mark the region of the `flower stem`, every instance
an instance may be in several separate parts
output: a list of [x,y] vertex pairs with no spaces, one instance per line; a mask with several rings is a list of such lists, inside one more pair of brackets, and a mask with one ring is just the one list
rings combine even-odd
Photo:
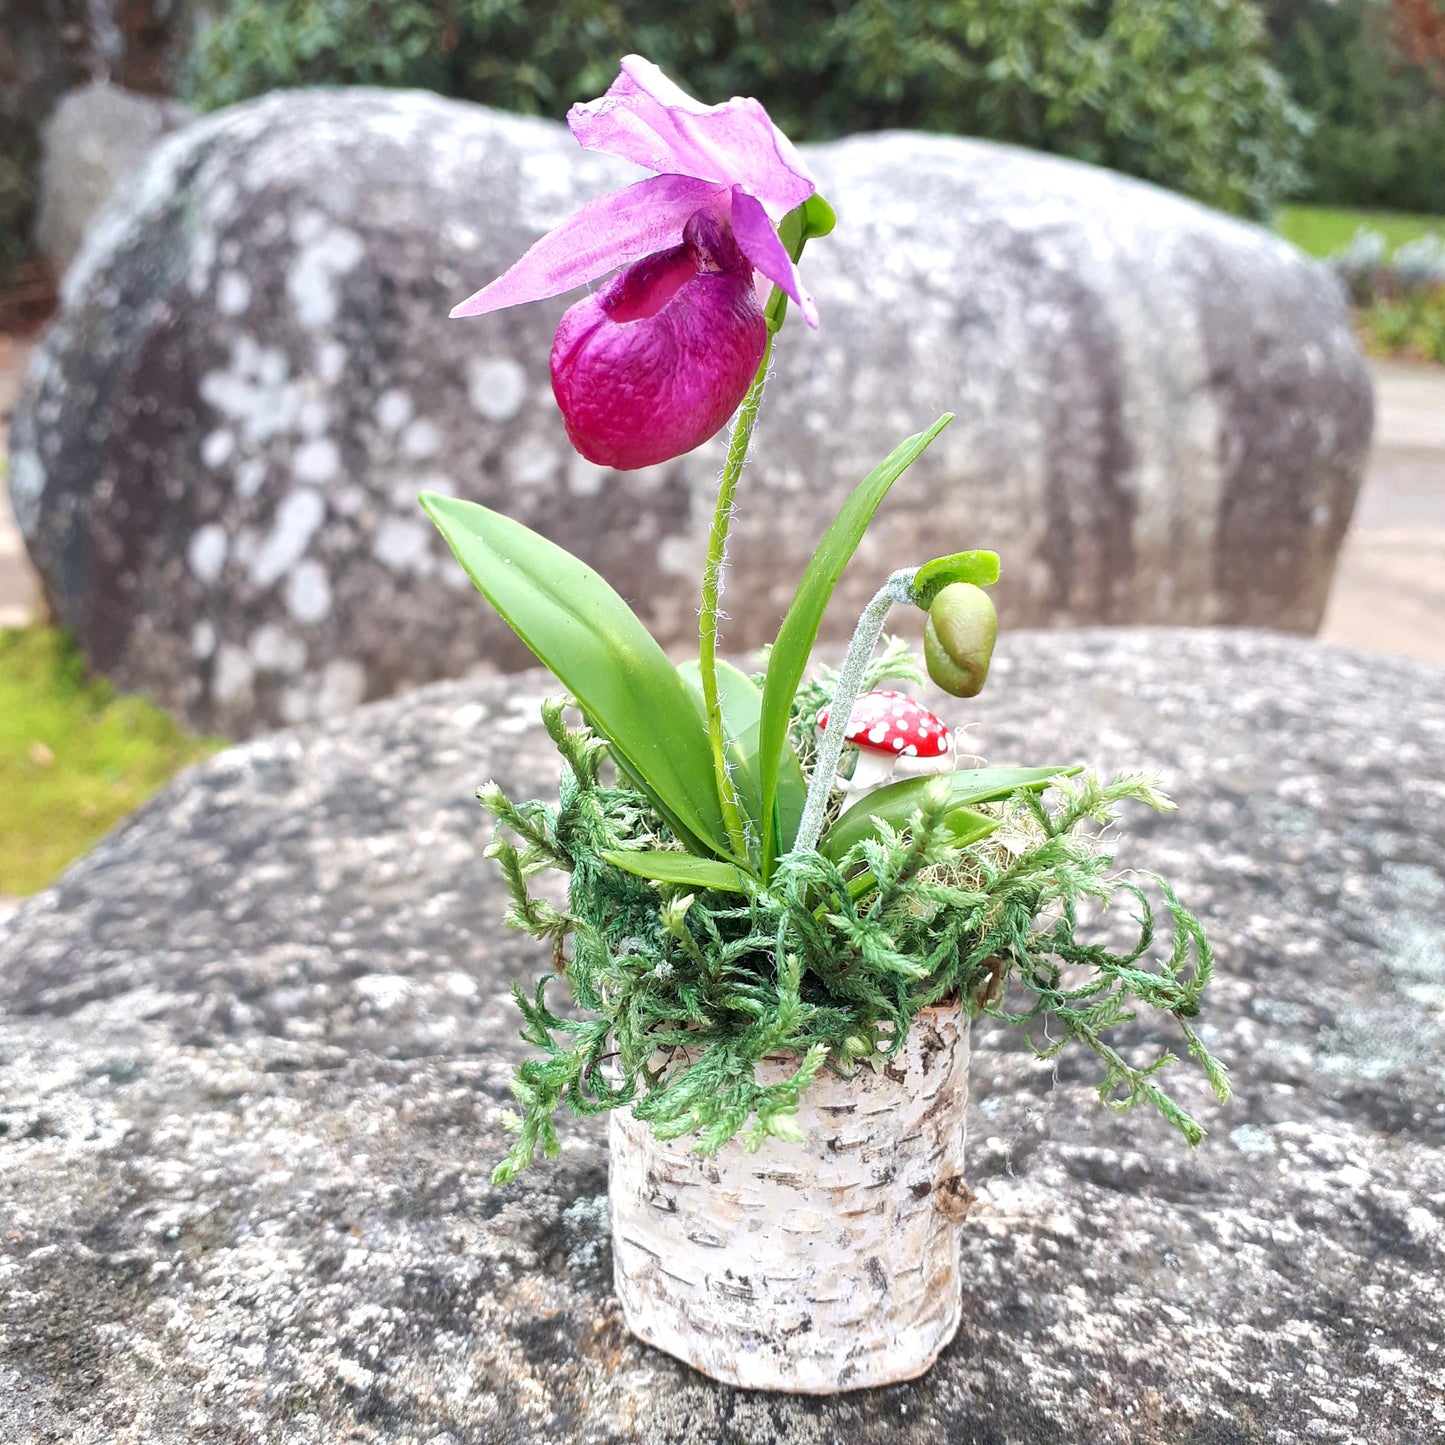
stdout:
[[848,721],[862,688],[866,668],[880,638],[889,611],[894,603],[913,602],[912,584],[918,569],[908,568],[893,573],[864,609],[847,649],[830,704],[828,720],[816,755],[793,852],[811,851],[816,848],[843,745]]
[[758,370],[741,405],[731,436],[711,529],[703,578],[699,639],[699,663],[709,738],[724,826],[732,849],[739,860],[747,860],[747,842],[737,791],[727,764],[722,712],[719,697],[716,660],[720,598],[728,532],[732,516],[734,496],[749,451],[771,355],[772,337],[770,332]]

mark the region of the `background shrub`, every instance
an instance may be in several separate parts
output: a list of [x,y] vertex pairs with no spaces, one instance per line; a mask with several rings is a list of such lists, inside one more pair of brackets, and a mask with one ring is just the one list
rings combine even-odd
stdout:
[[1225,209],[1260,215],[1299,181],[1296,163],[1306,126],[1265,54],[1266,34],[1257,8],[1243,0],[942,0],[783,0],[760,6],[733,0],[694,0],[682,20],[673,0],[392,0],[235,0],[202,36],[192,69],[191,96],[206,109],[232,103],[279,86],[340,82],[418,86],[516,111],[561,116],[574,98],[599,94],[613,78],[617,56],[632,49],[648,55],[702,97],[756,94],[788,133],[805,140],[898,126],[993,137],[1104,165],[1171,186]]
[[[1270,25],[1275,37],[1274,54],[1294,97],[1316,120],[1302,160],[1305,177],[1301,200],[1434,214],[1445,213],[1445,9],[1435,0],[1285,0],[1272,6]],[[1440,30],[1431,30],[1432,15]]]

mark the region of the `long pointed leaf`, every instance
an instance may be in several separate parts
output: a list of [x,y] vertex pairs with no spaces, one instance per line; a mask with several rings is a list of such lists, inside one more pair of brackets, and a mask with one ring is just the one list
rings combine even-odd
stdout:
[[[770,654],[764,687],[758,751],[760,789],[765,806],[775,797],[792,701],[804,672],[826,608],[838,580],[890,487],[954,417],[948,412],[925,431],[906,440],[858,485],[825,533],[803,575]],[[770,808],[765,824],[764,877],[769,875],[776,852],[791,846],[792,836],[774,837]]]
[[962,837],[963,819],[955,829],[952,821],[955,809],[977,818],[985,816],[971,813],[970,805],[1001,800],[1020,789],[1040,790],[1051,781],[1080,772],[1079,766],[1051,768],[989,768],[905,779],[874,790],[851,807],[827,830],[820,842],[819,851],[836,862],[856,843],[876,834],[876,821],[881,818],[895,828],[903,826],[928,800],[932,788],[945,778],[948,783],[947,817],[954,840],[961,846],[974,839]]
[[559,546],[505,515],[463,500],[426,493],[419,499],[477,587],[533,652],[571,692],[590,719],[671,814],[718,855],[728,855],[704,721],[692,692],[627,604],[599,574]]
[[747,881],[741,870],[721,860],[701,858],[685,853],[666,851],[609,851],[600,855],[608,862],[625,871],[650,880],[687,887],[692,887],[739,893],[747,893]]
[[[720,660],[716,664],[719,699],[730,767],[741,805],[751,825],[753,846],[761,849],[761,798],[754,755],[762,695],[748,676],[731,664]],[[701,699],[703,695],[700,663],[694,659],[678,664],[677,671]]]
[[[725,729],[735,759],[737,783],[746,812],[754,826],[754,837],[760,841],[766,832],[758,755],[762,701],[762,692],[747,674],[725,661],[718,662],[719,693]],[[806,799],[806,780],[792,747],[784,744],[775,783],[775,798],[784,837],[794,837]],[[701,697],[700,666],[695,660],[679,664],[678,670]]]

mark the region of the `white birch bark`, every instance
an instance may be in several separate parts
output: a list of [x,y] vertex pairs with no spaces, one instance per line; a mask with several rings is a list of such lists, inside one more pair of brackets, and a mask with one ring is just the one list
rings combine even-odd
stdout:
[[[927,1011],[916,1021],[901,1055],[878,1072],[866,1066],[848,1081],[824,1072],[802,1096],[797,1117],[807,1141],[793,1145],[771,1138],[753,1155],[734,1140],[712,1159],[692,1153],[692,1138],[661,1142],[626,1109],[611,1114],[610,1198],[616,1286],[627,1322],[634,1335],[721,1381],[748,1388],[823,1394],[911,1379],[926,1371],[957,1330],[960,1310],[959,1225],[971,1197],[962,1182],[969,1045],[966,1012],[946,1007]],[[785,1076],[797,1066],[795,1058],[762,1062],[762,1075]]]

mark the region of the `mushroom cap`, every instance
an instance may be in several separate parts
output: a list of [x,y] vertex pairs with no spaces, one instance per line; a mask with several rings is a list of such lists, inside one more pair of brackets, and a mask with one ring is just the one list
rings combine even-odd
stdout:
[[[896,691],[878,690],[860,695],[853,708],[845,732],[845,739],[862,750],[897,757],[932,758],[944,756],[951,752],[953,744],[951,731],[930,711],[917,701]],[[817,727],[826,727],[829,710],[826,706],[818,714]]]

